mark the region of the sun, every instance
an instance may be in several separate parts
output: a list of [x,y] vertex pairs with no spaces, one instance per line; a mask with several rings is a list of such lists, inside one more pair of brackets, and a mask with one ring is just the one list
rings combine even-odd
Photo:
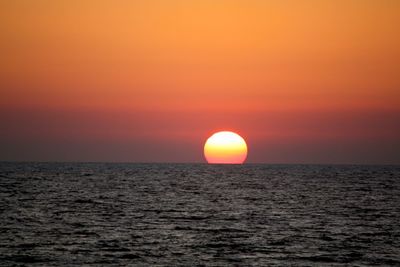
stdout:
[[204,146],[204,155],[208,163],[215,164],[242,164],[246,160],[247,154],[247,146],[245,140],[241,136],[236,133],[229,131],[221,131],[214,134],[208,138]]

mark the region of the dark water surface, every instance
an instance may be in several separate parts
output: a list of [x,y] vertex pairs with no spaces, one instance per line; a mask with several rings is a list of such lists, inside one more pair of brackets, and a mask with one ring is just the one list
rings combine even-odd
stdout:
[[123,164],[29,163],[0,163],[0,266],[99,266],[104,265],[127,266],[341,266],[400,266],[400,166],[258,165],[231,166],[196,164]]

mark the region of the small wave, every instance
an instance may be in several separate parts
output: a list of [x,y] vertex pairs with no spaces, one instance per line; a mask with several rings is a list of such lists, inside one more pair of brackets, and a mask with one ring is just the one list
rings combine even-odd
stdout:
[[334,257],[326,255],[316,255],[314,256],[309,256],[301,257],[297,257],[297,259],[305,260],[306,261],[316,262],[333,263],[338,261]]
[[22,263],[34,263],[45,262],[49,262],[52,260],[50,259],[46,259],[31,255],[11,255],[9,256],[1,257],[0,259],[6,261],[10,261]]
[[85,204],[94,204],[98,203],[90,199],[77,199],[73,201],[74,203]]
[[140,259],[141,257],[135,254],[124,254],[120,256],[119,257],[119,258],[124,259]]

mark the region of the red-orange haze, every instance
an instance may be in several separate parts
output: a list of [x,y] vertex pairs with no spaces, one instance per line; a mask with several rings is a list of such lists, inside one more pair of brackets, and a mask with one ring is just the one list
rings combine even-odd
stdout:
[[250,149],[246,162],[289,163],[400,163],[400,1],[388,0],[267,1],[249,0],[225,0],[73,1],[31,1],[0,1],[0,160],[184,162],[203,162],[203,144],[211,134],[220,130],[232,130],[244,137]]

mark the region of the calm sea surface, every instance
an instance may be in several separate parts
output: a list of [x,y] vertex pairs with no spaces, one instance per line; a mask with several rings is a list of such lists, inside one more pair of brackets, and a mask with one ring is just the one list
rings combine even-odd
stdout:
[[265,165],[147,164],[0,163],[0,266],[226,266],[400,266],[400,166]]

